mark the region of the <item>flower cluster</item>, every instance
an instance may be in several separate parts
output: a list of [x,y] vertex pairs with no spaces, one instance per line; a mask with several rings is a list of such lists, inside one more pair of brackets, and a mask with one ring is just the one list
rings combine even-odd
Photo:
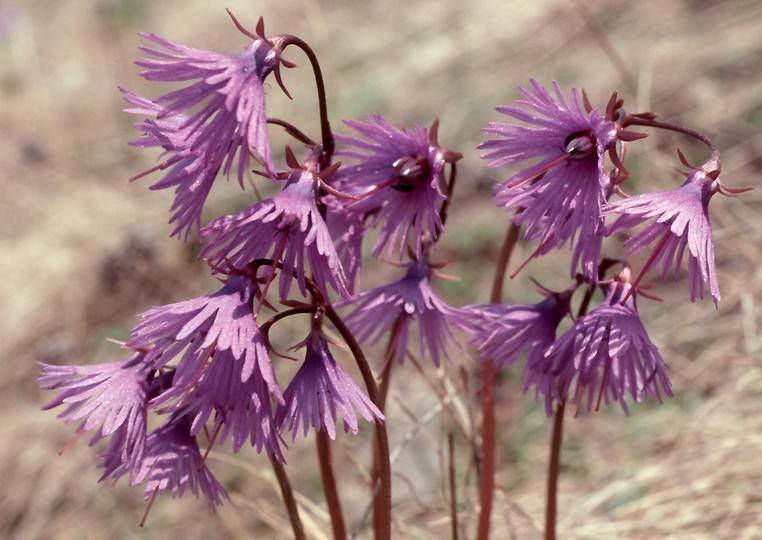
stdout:
[[[480,144],[491,167],[520,164],[524,168],[494,188],[495,205],[513,213],[512,222],[535,247],[530,260],[568,244],[572,285],[558,293],[541,287],[544,299],[536,305],[491,303],[454,308],[436,296],[432,283],[444,264],[433,262],[436,246],[444,234],[460,154],[439,145],[438,119],[429,127],[397,128],[378,114],[343,122],[353,134],[333,134],[328,121],[322,75],[313,51],[296,36],[265,37],[261,18],[254,34],[232,21],[252,42],[236,55],[199,50],[149,34],[139,64],[145,80],[185,85],[152,100],[121,88],[141,135],[132,145],[163,150],[159,165],[134,178],[164,171],[151,189],[175,189],[170,218],[172,235],[186,239],[193,231],[204,244],[200,254],[223,285],[216,292],[144,311],[123,346],[127,359],[88,366],[41,366],[40,387],[58,393],[44,408],[63,407],[66,422],[79,422],[78,435],[92,430],[91,444],[109,439],[102,457],[103,479],[127,477],[131,485],[145,484],[146,499],[161,493],[203,495],[213,508],[228,496],[205,462],[209,448],[229,441],[235,453],[248,444],[282,468],[287,446],[313,431],[334,440],[340,421],[346,432],[359,433],[361,418],[375,425],[378,448],[373,475],[381,475],[374,506],[391,504],[388,444],[384,447],[384,406],[392,359],[403,362],[417,333],[419,354],[439,367],[456,352],[469,357],[458,336],[464,330],[482,359],[509,369],[524,355],[524,389],[543,398],[548,414],[568,400],[587,412],[614,401],[627,412],[629,403],[672,396],[664,360],[648,336],[636,308],[640,278],[656,264],[677,277],[687,247],[691,302],[703,296],[706,284],[716,305],[720,299],[708,205],[714,193],[741,193],[720,184],[720,154],[708,138],[686,128],[657,122],[653,113],[627,114],[615,93],[603,112],[591,106],[585,94],[573,89],[567,98],[555,82],[551,91],[532,80],[517,105],[497,109],[518,123],[492,123],[484,132],[500,137]],[[713,153],[705,164],[691,167],[681,155],[687,180],[676,190],[626,197],[621,187],[629,174],[624,164],[625,146],[646,135],[626,130],[631,126],[671,129],[703,140]],[[279,68],[296,66],[283,57],[290,46],[308,55],[317,83],[321,132],[319,143],[287,121],[267,117],[264,88],[271,75],[286,94]],[[234,173],[241,187],[252,166],[279,190],[235,214],[204,219],[208,196],[218,176]],[[304,358],[284,390],[272,340],[274,326],[286,317],[309,316],[307,338],[290,349],[304,349]],[[361,291],[362,246],[366,235],[374,236],[371,255],[407,269],[397,282]],[[631,254],[656,244],[640,275],[634,279],[626,262],[603,257],[605,238],[646,224],[623,244]],[[331,323],[352,352],[365,383],[364,391],[332,353],[326,327]],[[359,344],[374,344],[388,334],[386,358],[372,366],[383,376],[380,391]],[[267,132],[275,124],[306,148],[285,147],[283,164],[278,162]],[[580,312],[572,316],[572,297],[584,293]],[[622,268],[609,280],[605,274],[615,263]],[[342,321],[334,308],[353,308]],[[278,302],[284,311],[264,317]],[[569,317],[568,329],[557,337],[559,326]],[[604,297],[589,310],[599,289]]]

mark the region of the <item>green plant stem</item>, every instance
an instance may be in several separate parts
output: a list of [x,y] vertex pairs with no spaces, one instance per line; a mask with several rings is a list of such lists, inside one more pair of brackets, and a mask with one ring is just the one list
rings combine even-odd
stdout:
[[[374,539],[379,540],[391,540],[391,504],[392,496],[390,456],[387,432],[384,421],[375,421],[376,444],[379,458],[379,472],[378,489],[374,501]],[[378,408],[381,404],[379,391],[372,372],[363,352],[353,334],[338,315],[332,306],[325,305],[325,314],[334,325],[350,349],[356,361],[370,398]]]
[[[491,358],[482,363],[481,378],[482,439],[481,475],[480,480],[480,510],[476,539],[485,540],[489,538],[491,514],[495,484],[496,465],[495,406],[495,364]],[[490,298],[490,303],[497,303],[501,302],[506,271],[514,248],[518,240],[520,227],[511,222],[506,235],[498,260]]]
[[565,407],[565,400],[558,404],[554,418],[550,455],[548,470],[547,488],[546,515],[545,540],[555,540],[556,536],[557,502],[558,480],[560,469],[560,459],[563,437],[563,426]]
[[345,523],[336,484],[332,465],[331,442],[325,430],[321,430],[316,433],[316,443],[322,481],[328,509],[331,521],[334,540],[346,540],[347,536]]
[[300,518],[296,501],[283,464],[275,460],[271,460],[272,465],[281,490],[281,494],[289,516],[295,540],[306,540],[304,529]]

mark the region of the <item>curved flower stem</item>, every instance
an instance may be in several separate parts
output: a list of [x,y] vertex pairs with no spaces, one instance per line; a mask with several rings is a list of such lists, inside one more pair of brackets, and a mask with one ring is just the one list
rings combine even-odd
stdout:
[[306,42],[295,36],[288,35],[284,36],[283,49],[289,45],[294,45],[301,49],[307,56],[310,62],[314,72],[317,89],[321,129],[322,144],[325,157],[324,167],[329,163],[335,149],[335,143],[328,118],[327,109],[327,101],[325,87],[321,69],[316,55],[312,49]]
[[545,540],[555,540],[556,536],[557,496],[558,480],[560,468],[560,456],[563,438],[563,424],[565,408],[565,401],[561,401],[558,405],[555,413],[548,470],[545,533]]
[[[391,540],[391,497],[392,493],[391,478],[391,469],[389,447],[385,422],[375,421],[376,444],[379,457],[379,483],[374,502],[374,539],[379,540]],[[334,325],[352,352],[362,376],[371,401],[379,408],[381,404],[379,391],[375,382],[373,374],[362,350],[353,334],[338,315],[333,307],[325,304],[325,314]]]
[[[480,489],[480,511],[476,539],[485,540],[489,539],[491,513],[494,493],[496,468],[495,405],[494,385],[496,368],[493,359],[489,359],[482,363],[481,380],[482,438],[482,447]],[[504,279],[513,250],[519,238],[520,226],[511,222],[497,262],[496,270],[490,297],[490,303],[499,303],[502,298]]]
[[316,443],[322,481],[328,509],[331,521],[334,540],[346,540],[347,536],[345,523],[337,490],[332,464],[330,440],[325,430],[321,430],[316,432]]
[[281,490],[281,494],[289,516],[295,540],[306,540],[304,529],[300,518],[296,501],[283,464],[275,460],[271,460],[272,465]]
[[701,132],[675,123],[658,121],[648,116],[634,115],[627,115],[623,123],[623,126],[635,125],[669,130],[687,135],[696,139],[704,143],[709,149],[711,153],[710,161],[715,163],[718,170],[720,167],[720,152],[717,146],[708,136]]

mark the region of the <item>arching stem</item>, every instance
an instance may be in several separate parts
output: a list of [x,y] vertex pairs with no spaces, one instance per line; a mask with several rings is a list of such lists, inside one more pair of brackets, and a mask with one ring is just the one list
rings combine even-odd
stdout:
[[312,49],[306,42],[295,36],[289,35],[283,37],[283,43],[282,48],[284,49],[289,45],[294,45],[301,49],[307,56],[313,69],[317,88],[318,100],[321,128],[322,145],[324,152],[324,158],[323,168],[329,164],[335,148],[335,143],[328,118],[327,109],[327,101],[324,81],[322,73],[317,57]]

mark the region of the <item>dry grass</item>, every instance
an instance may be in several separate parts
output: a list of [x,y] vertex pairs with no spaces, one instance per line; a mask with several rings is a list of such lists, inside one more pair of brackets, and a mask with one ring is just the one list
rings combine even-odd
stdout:
[[[92,450],[80,441],[62,458],[55,455],[74,431],[38,409],[47,398],[36,389],[37,361],[104,361],[116,353],[102,338],[124,336],[133,314],[157,303],[177,300],[208,289],[204,268],[192,262],[192,252],[165,238],[168,197],[123,181],[153,163],[125,146],[133,134],[115,88],[119,84],[153,96],[131,64],[139,43],[136,31],[151,32],[200,47],[233,51],[243,45],[218,4],[199,0],[89,2],[26,0],[12,29],[0,37],[0,124],[6,127],[0,149],[0,222],[3,378],[0,387],[4,440],[0,456],[0,536],[7,538],[288,538],[286,521],[266,461],[251,453],[215,455],[213,464],[236,501],[214,514],[194,499],[158,502],[145,529],[137,528],[143,505],[139,488],[97,486]],[[498,173],[486,173],[473,148],[482,138],[479,129],[495,117],[493,107],[516,99],[515,87],[530,78],[584,87],[598,104],[617,88],[634,111],[649,109],[712,134],[723,148],[723,181],[729,185],[756,185],[762,166],[762,4],[753,0],[667,0],[408,2],[393,0],[365,5],[341,0],[255,3],[232,0],[226,4],[250,27],[262,13],[270,33],[297,33],[315,47],[327,73],[333,122],[379,111],[394,123],[427,123],[440,116],[442,143],[467,153],[441,257],[462,259],[449,269],[465,279],[442,291],[454,305],[485,301],[490,257],[502,233],[506,217],[489,206],[488,189]],[[762,317],[762,225],[759,189],[735,201],[718,197],[711,204],[723,301],[718,312],[709,303],[687,304],[684,283],[660,287],[665,304],[644,306],[646,324],[670,365],[677,397],[664,405],[636,408],[629,419],[614,410],[568,421],[561,489],[560,529],[564,538],[762,538]],[[391,397],[389,414],[395,458],[395,521],[399,538],[435,538],[449,533],[444,467],[447,431],[455,431],[461,522],[470,537],[475,517],[474,471],[469,459],[476,400],[472,365],[464,360],[439,373],[406,364]],[[501,385],[501,484],[494,522],[495,538],[534,538],[540,536],[549,423],[530,398],[518,396],[512,378]],[[344,463],[341,488],[351,526],[358,524],[366,505],[367,438],[339,437],[336,462]],[[642,143],[632,162],[643,186],[674,186],[670,172],[678,143],[700,159],[702,150],[676,137],[657,135]],[[313,537],[329,534],[309,439],[290,451],[289,463]],[[274,99],[275,110],[305,119],[306,130],[315,129],[312,87],[291,71],[286,76],[296,102]],[[603,34],[627,66],[623,71],[600,44]],[[510,299],[526,299],[525,280],[508,287]],[[536,268],[551,282],[561,274]],[[222,195],[216,204],[235,204]]]

